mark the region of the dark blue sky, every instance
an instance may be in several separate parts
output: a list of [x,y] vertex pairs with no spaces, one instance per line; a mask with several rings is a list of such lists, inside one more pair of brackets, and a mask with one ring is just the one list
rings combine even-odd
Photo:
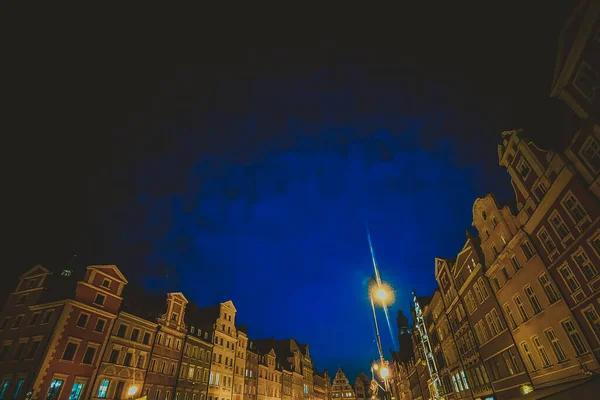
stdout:
[[[77,253],[75,264],[116,263],[135,282],[153,291],[178,290],[203,305],[231,299],[238,309],[238,322],[249,325],[251,337],[293,337],[309,343],[318,369],[343,367],[353,377],[377,355],[365,283],[372,270],[365,228],[367,218],[382,275],[396,290],[397,303],[391,309],[393,323],[399,307],[407,313],[411,290],[428,295],[434,290],[433,257],[455,255],[462,247],[474,199],[493,190],[502,199],[511,195],[506,174],[497,165],[496,147],[501,131],[523,126],[542,136],[549,130],[548,114],[555,106],[547,97],[559,28],[568,14],[568,6],[550,6],[542,23],[537,9],[515,8],[517,3],[496,9],[494,19],[450,7],[434,17],[417,14],[397,20],[393,13],[358,28],[351,22],[317,24],[308,31],[231,28],[215,36],[214,26],[201,31],[188,20],[170,34],[152,24],[133,30],[125,17],[105,31],[89,21],[72,21],[64,26],[49,18],[10,26],[23,40],[8,48],[14,59],[6,85],[13,104],[8,120],[15,134],[8,139],[11,153],[4,161],[7,219],[3,229],[11,237],[6,258],[12,267],[7,282],[34,263],[60,268]],[[388,331],[382,330],[386,350],[392,346]]]

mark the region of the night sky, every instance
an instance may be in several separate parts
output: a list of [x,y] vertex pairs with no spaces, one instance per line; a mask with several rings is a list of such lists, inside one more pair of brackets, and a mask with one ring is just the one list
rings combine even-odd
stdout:
[[[352,379],[377,356],[365,284],[372,270],[364,220],[368,221],[382,277],[396,289],[397,302],[391,309],[393,322],[399,307],[407,313],[411,290],[426,296],[435,290],[433,257],[454,257],[464,242],[474,199],[493,191],[501,201],[512,196],[507,174],[496,164],[501,131],[523,127],[542,140],[551,135],[558,105],[548,97],[559,31],[574,3],[538,2],[539,7],[500,1],[502,6],[405,8],[302,13],[284,9],[261,13],[165,12],[151,15],[131,10],[85,12],[73,20],[67,10],[13,10],[2,17],[3,57],[2,175],[4,292],[11,289],[18,275],[37,263],[53,268],[73,267],[102,263],[118,265],[132,282],[154,292],[179,291],[203,306],[231,299],[238,309],[238,322],[249,325],[250,337],[294,337],[310,346],[317,369],[344,367]],[[385,328],[382,333],[386,350],[394,346]],[[277,21],[267,16],[278,11]]]

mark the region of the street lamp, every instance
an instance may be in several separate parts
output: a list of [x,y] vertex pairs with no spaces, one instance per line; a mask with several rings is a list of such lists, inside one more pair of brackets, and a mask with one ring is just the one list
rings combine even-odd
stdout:
[[394,293],[391,287],[387,283],[379,281],[379,282],[375,281],[371,284],[370,291],[370,297],[377,300],[378,305],[385,307],[391,305],[394,301]]
[[129,397],[133,397],[138,391],[138,387],[135,385],[131,385],[128,389],[127,393]]

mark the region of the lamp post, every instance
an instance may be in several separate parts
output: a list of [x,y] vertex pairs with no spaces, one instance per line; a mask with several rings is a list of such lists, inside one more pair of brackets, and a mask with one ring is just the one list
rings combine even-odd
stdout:
[[391,288],[380,280],[373,279],[369,292],[369,297],[371,305],[375,329],[376,335],[376,339],[379,355],[379,364],[375,363],[372,366],[372,374],[374,377],[373,370],[377,371],[384,383],[386,395],[389,393],[393,396],[390,390],[389,380],[390,376],[390,371],[388,362],[384,358],[381,341],[378,324],[375,307],[375,299],[384,307],[392,303],[393,301],[393,292]]

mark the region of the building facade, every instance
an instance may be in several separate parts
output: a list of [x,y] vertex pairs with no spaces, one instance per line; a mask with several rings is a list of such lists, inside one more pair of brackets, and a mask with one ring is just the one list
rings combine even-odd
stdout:
[[257,400],[258,372],[259,354],[253,340],[249,339],[248,340],[246,355],[246,360],[244,378],[244,400]]
[[356,400],[356,395],[350,383],[345,374],[340,367],[336,372],[331,389],[331,399],[343,399]]

